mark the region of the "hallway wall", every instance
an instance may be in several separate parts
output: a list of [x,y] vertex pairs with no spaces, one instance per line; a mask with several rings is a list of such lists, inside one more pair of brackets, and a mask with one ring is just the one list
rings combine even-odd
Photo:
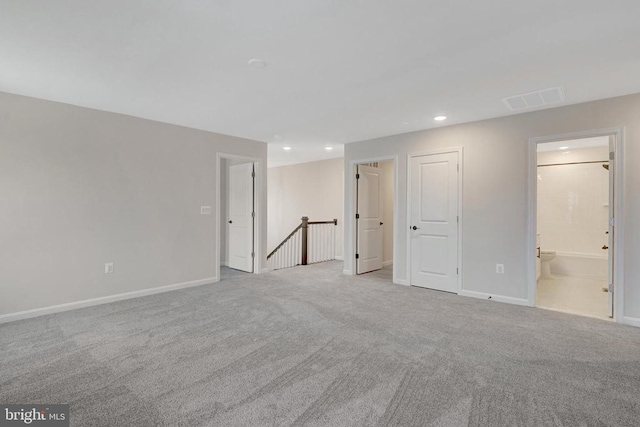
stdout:
[[383,172],[383,181],[382,185],[383,197],[383,265],[387,265],[393,263],[393,238],[394,208],[393,204],[394,190],[394,166],[392,160],[379,162],[379,166]]
[[[0,92],[0,260],[0,321],[9,314],[80,302],[93,303],[111,298],[120,299],[166,287],[210,283],[217,280],[216,189],[216,155],[221,152],[257,158],[266,166],[266,144],[259,142],[111,113]],[[266,215],[262,215],[258,236],[263,265],[266,260]],[[257,172],[264,190],[258,203],[263,214],[266,210],[266,167]],[[114,272],[106,275],[104,264],[114,262]],[[201,206],[210,206],[213,214],[201,215]]]
[[[624,143],[625,161],[624,178],[625,186],[620,195],[624,202],[624,211],[618,214],[618,222],[624,224],[624,259],[625,315],[629,323],[640,325],[640,265],[635,261],[640,258],[640,122],[640,94],[632,95],[464,124],[448,126],[347,144],[345,148],[345,164],[361,159],[398,155],[398,173],[399,181],[397,230],[404,231],[397,236],[399,259],[408,260],[407,243],[407,154],[459,147],[463,147],[462,174],[463,183],[462,226],[462,293],[466,295],[528,305],[528,255],[530,251],[528,237],[528,204],[529,138],[614,127],[624,127]],[[353,254],[352,220],[345,223],[345,272],[353,273]],[[346,169],[345,174],[345,203],[350,203],[353,183],[352,170]],[[397,282],[409,284],[408,262],[396,266]],[[496,274],[496,263],[505,264],[505,274]]]

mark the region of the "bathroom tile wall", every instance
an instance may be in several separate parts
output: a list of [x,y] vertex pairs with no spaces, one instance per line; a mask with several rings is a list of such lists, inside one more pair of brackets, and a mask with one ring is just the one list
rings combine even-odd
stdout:
[[[608,171],[602,167],[601,163],[588,164],[545,166],[538,166],[538,231],[541,237],[541,246],[543,250],[551,250],[592,255],[605,257],[608,253],[601,248],[608,242],[606,232],[608,228]],[[564,163],[583,160],[586,154],[574,149],[560,157]],[[608,158],[608,147],[601,147],[595,157],[604,160]],[[552,163],[541,161],[545,157],[540,154],[538,165]],[[595,160],[593,156],[595,149],[589,147],[589,157]],[[558,153],[554,153],[554,163],[558,163]]]

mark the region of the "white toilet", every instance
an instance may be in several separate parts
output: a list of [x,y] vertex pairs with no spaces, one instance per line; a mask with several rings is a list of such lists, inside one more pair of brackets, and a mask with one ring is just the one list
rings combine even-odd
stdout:
[[550,263],[556,256],[556,251],[546,251],[542,250],[540,254],[541,264],[541,279],[551,279],[551,270]]

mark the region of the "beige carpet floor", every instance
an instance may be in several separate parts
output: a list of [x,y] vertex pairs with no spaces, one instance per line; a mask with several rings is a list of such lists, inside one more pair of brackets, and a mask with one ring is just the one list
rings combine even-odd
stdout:
[[257,275],[229,274],[219,283],[0,325],[0,403],[70,403],[73,426],[276,426],[285,425],[336,426],[638,426],[640,422],[640,330],[595,319],[456,296],[440,292],[395,285],[377,275],[354,277],[341,275],[342,263],[333,262]]

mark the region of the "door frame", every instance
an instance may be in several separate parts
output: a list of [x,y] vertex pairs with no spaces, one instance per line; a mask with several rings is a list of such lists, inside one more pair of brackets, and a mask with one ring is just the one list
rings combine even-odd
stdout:
[[[464,160],[463,153],[464,151],[462,146],[443,149],[409,153],[407,156],[407,186],[406,201],[407,199],[406,212],[407,226],[410,227],[411,221],[411,177],[412,169],[411,163],[412,158],[433,155],[453,153],[458,153],[458,159],[459,170],[458,179],[458,210],[457,214],[459,219],[458,226],[458,241],[457,266],[458,270],[457,281],[457,294],[459,295],[463,289],[462,287],[464,270],[463,269],[463,259],[462,248],[463,238],[462,234],[463,226],[463,184]],[[407,238],[406,247],[407,260],[406,258],[407,278],[407,284],[411,286],[411,236],[410,229],[408,227],[406,231]]]
[[[357,232],[355,220],[355,215],[357,208],[357,194],[356,190],[357,182],[355,178],[356,170],[356,165],[375,162],[393,161],[393,212],[394,216],[393,227],[393,272],[392,277],[393,283],[400,284],[406,284],[404,281],[397,278],[397,270],[396,266],[399,265],[398,252],[398,235],[399,231],[397,218],[399,214],[399,202],[398,193],[399,189],[398,170],[398,155],[384,156],[351,160],[346,166],[345,175],[346,193],[345,202],[345,230],[344,267],[343,274],[352,275],[356,275],[356,265],[355,260],[357,236]],[[350,229],[350,233],[346,232]]]
[[215,210],[215,236],[216,240],[215,247],[215,256],[214,263],[216,276],[218,282],[220,278],[221,229],[221,172],[221,160],[240,160],[253,164],[255,173],[253,193],[253,201],[255,216],[253,219],[253,251],[255,255],[253,259],[253,274],[259,274],[261,271],[262,246],[261,241],[261,219],[263,214],[260,201],[262,198],[262,187],[260,179],[262,176],[262,163],[259,158],[244,156],[228,153],[217,152],[216,157],[216,182],[215,199],[216,203]]
[[536,248],[537,212],[537,146],[541,143],[556,142],[566,140],[605,136],[614,137],[614,185],[613,206],[615,222],[613,229],[613,239],[614,243],[613,252],[614,318],[615,322],[624,323],[624,271],[623,267],[624,229],[624,215],[623,204],[624,184],[623,180],[624,152],[624,128],[620,127],[607,128],[529,138],[528,156],[527,235],[526,243],[528,288],[528,305],[535,307],[537,290],[536,269]]

